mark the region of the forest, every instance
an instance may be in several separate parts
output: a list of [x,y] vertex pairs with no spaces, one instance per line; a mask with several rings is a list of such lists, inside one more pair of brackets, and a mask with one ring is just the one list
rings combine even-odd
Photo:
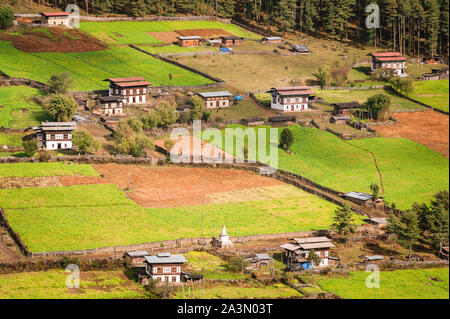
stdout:
[[[111,14],[121,14],[132,16],[191,14],[196,15],[217,15],[224,18],[232,18],[238,21],[257,24],[266,28],[275,27],[280,33],[293,32],[301,32],[315,36],[326,35],[342,40],[352,40],[364,44],[377,46],[411,55],[439,55],[448,56],[449,44],[449,0],[46,0],[0,0],[15,5],[21,5],[46,4],[64,9],[67,4],[74,3],[87,13],[100,15]],[[367,14],[366,6],[373,3],[378,5],[380,10],[380,29],[366,29],[366,22]]]

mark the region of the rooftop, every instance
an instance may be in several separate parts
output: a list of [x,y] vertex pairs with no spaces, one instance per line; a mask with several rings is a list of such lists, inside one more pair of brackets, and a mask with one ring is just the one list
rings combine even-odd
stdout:
[[313,237],[299,238],[295,238],[294,241],[299,244],[315,243],[322,242],[330,242],[330,239],[324,236],[319,236],[321,237]]
[[372,261],[373,260],[383,260],[384,258],[383,256],[379,255],[375,255],[371,256],[365,256],[365,259],[368,260]]
[[146,79],[142,77],[123,77],[119,78],[113,78],[107,79],[104,81],[117,82],[130,82],[141,81],[145,81]]
[[333,106],[336,106],[341,109],[359,108],[363,107],[362,106],[361,104],[355,101],[351,101],[353,102],[337,103],[333,103]]
[[122,87],[129,87],[146,86],[150,85],[153,83],[146,81],[138,81],[134,82],[120,82],[116,83],[117,86]]
[[76,124],[76,122],[43,122],[42,121],[41,126],[45,127],[50,126],[75,126]]
[[377,60],[382,62],[395,61],[407,61],[407,58],[403,57],[376,57]]
[[403,57],[403,54],[399,52],[383,52],[379,53],[369,53],[374,57]]
[[131,257],[140,257],[149,256],[150,254],[146,251],[129,251],[131,252],[127,252],[125,253]]
[[273,36],[269,37],[264,37],[265,40],[273,41],[278,40],[282,40],[282,38],[277,36]]
[[202,97],[206,98],[211,97],[218,97],[233,96],[230,92],[226,91],[222,91],[218,92],[203,92],[197,93]]
[[187,261],[183,255],[172,255],[169,253],[160,253],[155,256],[145,256],[145,259],[147,263],[152,264],[159,264],[178,263],[187,263]]
[[369,200],[373,198],[373,196],[369,194],[360,192],[349,192],[344,195],[344,197],[352,198],[365,201]]
[[201,37],[199,36],[181,36],[179,37],[178,38],[178,39],[183,40],[201,40]]
[[103,102],[121,101],[123,100],[123,97],[119,96],[103,96],[105,97],[100,97],[100,100]]
[[72,14],[71,13],[65,12],[42,12],[41,15],[48,17],[64,16],[68,16]]

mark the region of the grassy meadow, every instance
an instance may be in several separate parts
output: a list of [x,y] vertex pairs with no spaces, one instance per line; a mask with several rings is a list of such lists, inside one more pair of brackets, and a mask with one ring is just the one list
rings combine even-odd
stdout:
[[35,177],[58,176],[74,176],[78,175],[87,176],[100,176],[90,165],[84,164],[79,164],[71,163],[69,164],[61,162],[46,162],[44,163],[5,163],[0,165],[0,178],[5,177]]
[[449,80],[428,80],[426,81],[416,81],[414,84],[414,89],[410,96],[412,98],[419,101],[438,109],[448,112],[449,110]]
[[[31,100],[32,95],[42,95],[39,90],[23,86],[15,86],[11,87],[0,87],[0,127],[11,128],[25,128],[37,125],[48,119],[48,117],[42,108]],[[0,48],[0,60],[3,54]],[[0,62],[2,70],[4,65]],[[0,46],[1,48],[1,40],[0,42]]]
[[219,48],[217,47],[209,47],[205,46],[195,47],[181,47],[177,45],[168,45],[166,46],[137,46],[140,48],[150,53],[155,54],[169,54],[174,53],[172,54],[181,53],[186,53],[207,52],[219,52]]
[[227,265],[225,261],[218,257],[211,254],[207,252],[201,251],[191,251],[184,254],[184,255],[188,262],[189,269],[195,273],[203,274],[205,278],[218,279],[240,279],[248,277],[248,274],[236,273],[232,272],[227,269]]
[[[381,172],[385,189],[385,199],[403,209],[410,207],[416,201],[428,201],[437,191],[449,188],[449,163],[447,159],[438,153],[422,145],[406,139],[398,138],[371,138],[348,141],[344,141],[332,134],[315,128],[308,128],[294,125],[290,127],[296,140],[290,149],[295,155],[287,154],[278,148],[278,168],[284,170],[299,174],[318,183],[343,192],[354,191],[371,192],[369,187],[372,182],[379,183],[378,173],[370,152],[374,154]],[[223,148],[222,141],[210,141],[215,145]],[[243,127],[239,125],[229,125],[228,128]],[[273,145],[278,145],[278,141],[270,141]],[[236,149],[226,151],[236,154]],[[269,144],[269,132],[265,135]],[[282,128],[277,132],[281,134]]]
[[129,76],[131,75],[144,77],[155,86],[166,85],[174,86],[207,84],[213,82],[203,77],[176,66],[162,61],[128,47],[111,47],[110,49],[90,52],[72,53],[26,53],[16,49],[8,42],[0,40],[0,59],[1,71],[13,77],[27,78],[46,83],[51,75],[67,71],[71,73],[75,81],[71,91],[88,91],[106,89],[109,84],[103,80],[108,78]]
[[131,299],[146,298],[147,294],[143,286],[130,280],[120,271],[89,271],[80,273],[80,288],[67,288],[66,281],[68,274],[63,270],[48,270],[50,271],[32,272],[25,272],[0,275],[0,299]]
[[[319,280],[319,286],[326,290],[346,299],[449,299],[449,268],[436,268],[434,269],[383,271],[380,272],[380,288],[367,288],[365,284],[366,279],[370,273],[362,271],[356,272],[351,272],[349,276],[339,276],[327,277]],[[432,280],[438,277],[439,281]]]
[[9,146],[22,146],[22,140],[23,134],[17,133],[12,133],[8,134],[0,133],[0,146],[6,145]]
[[235,25],[212,21],[163,21],[159,22],[149,21],[138,22],[122,21],[112,22],[82,22],[80,25],[81,30],[109,44],[157,44],[162,42],[149,34],[149,32],[167,32],[186,29],[222,29],[231,33],[237,36],[251,38],[261,38],[261,36],[245,30]]
[[[130,200],[113,185],[86,185],[81,186],[17,189],[8,189],[0,190],[0,207],[4,208],[9,222],[32,252],[86,249],[109,246],[123,245],[201,236],[202,207],[154,208],[144,209]],[[266,233],[276,233],[329,228],[336,207],[332,204],[300,190],[292,188],[289,198],[282,198],[230,203],[208,204],[203,207],[203,236],[215,236],[220,230],[220,225],[225,224],[232,230],[231,235],[236,236]],[[356,217],[360,224],[362,218]]]

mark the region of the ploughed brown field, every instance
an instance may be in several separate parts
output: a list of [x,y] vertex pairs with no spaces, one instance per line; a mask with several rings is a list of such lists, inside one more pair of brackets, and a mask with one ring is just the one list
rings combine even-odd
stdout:
[[157,39],[158,40],[168,44],[173,43],[178,41],[178,36],[179,38],[180,34],[174,31],[169,31],[165,32],[148,32],[149,35]]
[[19,35],[15,35],[6,33],[0,33],[0,40],[10,41],[15,48],[27,52],[59,52],[63,53],[72,52],[86,52],[91,51],[104,50],[108,48],[106,44],[95,38],[77,29],[71,29],[60,27],[53,28],[33,28],[19,29],[21,34]]
[[398,122],[393,125],[380,126],[375,129],[382,137],[404,137],[424,145],[448,158],[449,158],[449,117],[443,114],[430,110],[429,111],[409,113],[394,113],[393,118]]
[[223,36],[232,36],[233,34],[229,32],[222,29],[210,28],[212,29],[190,29],[176,30],[176,32],[182,36],[198,36],[207,38],[209,37],[211,38]]

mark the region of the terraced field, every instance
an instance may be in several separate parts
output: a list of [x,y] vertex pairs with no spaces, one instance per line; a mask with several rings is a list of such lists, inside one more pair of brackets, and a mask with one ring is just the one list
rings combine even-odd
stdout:
[[433,107],[444,111],[449,112],[449,80],[429,80],[425,81],[416,81],[414,84],[414,89],[410,96],[410,97]]

